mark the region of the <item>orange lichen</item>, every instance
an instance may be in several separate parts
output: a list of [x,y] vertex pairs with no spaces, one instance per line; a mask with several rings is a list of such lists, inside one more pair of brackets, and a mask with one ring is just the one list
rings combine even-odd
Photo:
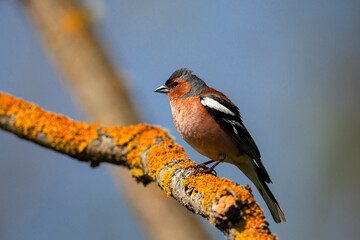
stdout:
[[170,185],[170,181],[173,170],[174,165],[173,167],[169,169],[163,174],[161,182],[161,185],[160,185],[162,189],[166,192],[167,196],[171,196],[172,193],[171,192]]
[[213,175],[209,174],[199,174],[195,176],[190,176],[186,178],[183,182],[183,186],[186,188],[193,188],[193,193],[201,193],[203,196],[203,205],[209,214],[211,210],[211,205],[215,199],[220,199],[220,197],[225,195],[232,194],[234,195],[235,200],[247,202],[249,203],[254,201],[253,197],[247,190],[242,187],[227,179],[223,178],[219,178]]
[[[158,127],[155,127],[143,124],[126,127],[112,127],[102,128],[102,133],[106,133],[110,135],[118,145],[127,145],[127,163],[134,169],[140,169],[138,170],[132,170],[133,175],[136,179],[140,179],[142,173],[143,175],[142,166],[140,160],[141,155],[144,151],[149,150],[147,157],[147,163],[149,170],[149,175],[154,181],[160,170],[166,165],[170,163],[170,160],[183,159],[188,158],[182,147],[175,144],[174,142],[167,132]],[[169,181],[172,170],[167,170],[163,177],[163,182],[161,185],[168,195],[170,195]],[[161,142],[160,146],[156,144],[157,138]]]
[[170,137],[167,132],[158,127],[155,127],[144,124],[140,124],[135,126],[123,127],[113,127],[103,128],[102,131],[104,133],[108,133],[114,139],[116,144],[123,145],[127,144],[128,153],[127,158],[128,164],[134,167],[141,167],[140,158],[142,152],[148,149],[148,148],[156,143],[156,138],[161,138],[165,139]]
[[176,167],[180,166],[184,168],[190,161],[191,160],[186,160],[179,162],[173,165],[170,169],[166,170],[162,177],[161,183],[160,185],[162,188],[167,194],[167,196],[169,196],[173,193],[171,193],[170,184],[171,176],[173,172]]
[[25,102],[19,99],[17,99],[8,94],[0,93],[0,115],[8,115],[8,116],[12,115],[16,113],[20,110],[22,110],[30,108],[34,108],[36,105]]
[[163,130],[157,127],[155,127],[147,126],[147,127],[146,131],[142,131],[140,134],[136,135],[135,139],[129,143],[127,147],[130,152],[129,153],[127,157],[129,164],[134,165],[134,166],[139,164],[140,162],[139,160],[142,152],[146,150],[152,145],[156,144],[156,138],[161,137],[167,136],[167,133]]
[[187,159],[188,157],[181,146],[171,143],[174,145],[167,145],[167,144],[160,146],[152,146],[148,154],[148,159],[147,159],[149,170],[150,170],[149,174],[153,179],[157,178],[159,172],[165,165],[169,164],[171,160],[183,159]]
[[254,202],[244,207],[243,214],[244,212],[243,218],[236,227],[236,239],[258,239],[275,240],[278,238],[274,235],[271,235],[267,228],[267,224],[262,210],[257,203]]
[[132,140],[138,134],[144,131],[149,129],[150,125],[140,124],[138,125],[131,125],[127,127],[118,127],[120,126],[112,127],[106,127],[102,128],[102,133],[108,133],[114,140],[117,145],[122,145],[126,144]]
[[130,170],[133,177],[138,181],[144,176],[144,173],[142,169],[140,168],[133,168]]
[[[235,229],[236,233],[236,239],[243,240],[275,240],[279,239],[274,235],[271,235],[269,230],[267,228],[265,223],[265,219],[258,218],[254,217],[251,217],[254,219],[251,219],[239,222]],[[250,225],[253,224],[255,225]]]
[[[203,198],[203,205],[209,217],[212,210],[215,211],[219,214],[223,214],[231,204],[235,204],[236,200],[247,204],[243,208],[243,215],[241,220],[236,228],[237,239],[276,239],[274,235],[269,235],[269,232],[265,226],[265,218],[263,214],[263,211],[255,201],[250,191],[244,187],[237,185],[233,182],[224,178],[219,178],[209,174],[198,174],[195,176],[188,176],[183,182],[184,189],[193,188],[192,194],[202,194]],[[214,219],[209,219],[210,223],[214,223]],[[213,205],[216,199],[218,200],[217,204]]]
[[81,152],[85,149],[90,142],[98,137],[97,130],[100,126],[95,124],[90,125],[82,122],[77,122],[72,120],[65,116],[44,111],[37,106],[12,97],[6,94],[0,94],[0,114],[11,115],[16,114],[14,124],[19,133],[32,139],[36,138],[40,132],[46,135],[51,142],[51,146],[58,150],[69,154],[73,154]]
[[[157,172],[161,170],[161,165],[159,165],[159,162],[163,162],[164,158],[158,158],[154,161],[149,161],[149,159],[153,159],[153,153],[158,154],[157,149],[162,149],[163,154],[166,155],[166,152],[170,151],[169,146],[175,145],[173,141],[170,137],[167,132],[158,127],[155,127],[143,124],[133,126],[125,127],[113,127],[103,128],[102,131],[104,133],[108,133],[114,139],[116,144],[121,145],[127,145],[127,161],[130,166],[134,169],[139,169],[137,170],[132,170],[133,175],[136,179],[140,179],[143,173],[141,164],[140,160],[141,154],[145,151],[149,149],[148,160],[148,166],[150,170],[150,176],[155,180],[154,169],[154,164],[156,162]],[[161,139],[162,143],[162,146],[156,146],[156,139]],[[185,154],[182,148],[181,151]]]

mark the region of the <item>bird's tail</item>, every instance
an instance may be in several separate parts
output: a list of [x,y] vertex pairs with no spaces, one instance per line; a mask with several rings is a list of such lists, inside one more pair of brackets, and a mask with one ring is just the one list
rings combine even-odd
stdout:
[[238,165],[238,167],[254,184],[260,193],[268,207],[271,213],[273,218],[276,223],[285,222],[286,222],[286,219],[277,201],[269,188],[264,180],[262,180],[258,171],[259,168],[254,164],[251,166]]

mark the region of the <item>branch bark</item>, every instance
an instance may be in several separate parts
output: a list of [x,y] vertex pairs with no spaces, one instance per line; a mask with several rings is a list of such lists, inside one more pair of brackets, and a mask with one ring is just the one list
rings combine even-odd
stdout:
[[262,210],[255,201],[249,187],[244,187],[224,178],[219,178],[210,174],[201,174],[193,175],[194,171],[191,166],[196,165],[188,157],[181,146],[175,144],[167,132],[158,127],[143,124],[125,127],[102,127],[97,124],[90,124],[74,121],[65,116],[44,111],[34,104],[29,103],[0,92],[0,128],[15,134],[20,137],[43,146],[68,155],[81,161],[90,162],[91,166],[95,167],[104,162],[124,166],[130,169],[134,178],[145,185],[154,181],[167,195],[172,197],[189,210],[206,218],[216,227],[223,232],[227,239],[278,239],[270,231]]

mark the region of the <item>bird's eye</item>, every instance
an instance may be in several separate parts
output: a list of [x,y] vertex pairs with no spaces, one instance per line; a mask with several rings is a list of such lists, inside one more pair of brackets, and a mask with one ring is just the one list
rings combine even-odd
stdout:
[[177,82],[175,82],[171,84],[171,88],[177,87],[176,86],[180,83]]

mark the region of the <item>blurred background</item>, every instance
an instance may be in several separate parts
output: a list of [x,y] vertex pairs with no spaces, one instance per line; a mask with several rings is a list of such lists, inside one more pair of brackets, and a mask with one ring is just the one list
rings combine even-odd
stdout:
[[[176,1],[84,0],[83,3],[93,17],[93,28],[116,69],[126,77],[132,99],[145,122],[167,128],[192,159],[199,163],[206,160],[185,143],[178,134],[173,124],[167,96],[153,93],[154,89],[163,84],[174,70],[186,66],[211,86],[225,93],[240,109],[244,122],[260,149],[263,161],[274,183],[270,187],[277,198],[287,218],[287,223],[275,224],[265,204],[255,189],[253,194],[264,210],[273,233],[284,239],[357,239],[360,209],[360,189],[357,184],[360,180],[360,54],[360,2],[355,0],[282,1],[278,0],[268,1]],[[147,239],[141,230],[105,164],[93,170],[87,165],[20,139],[4,131],[0,131],[0,239],[8,240],[27,239]],[[76,102],[55,63],[42,44],[42,40],[21,1],[3,0],[0,4],[0,91],[34,102],[44,109],[63,114],[77,120],[84,120],[83,111]],[[217,169],[217,174],[244,185],[250,183],[233,165],[221,164]],[[223,239],[223,234],[200,217],[206,229],[214,239]]]

